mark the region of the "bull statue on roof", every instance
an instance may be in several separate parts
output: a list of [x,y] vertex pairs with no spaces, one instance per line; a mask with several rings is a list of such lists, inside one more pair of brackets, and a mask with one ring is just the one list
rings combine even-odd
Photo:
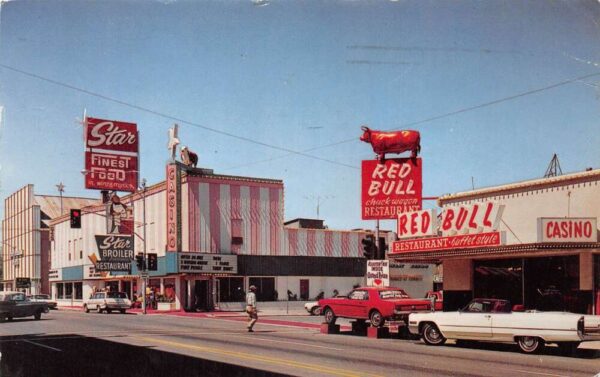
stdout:
[[420,132],[413,130],[404,130],[388,132],[372,130],[366,126],[361,127],[363,133],[360,140],[371,144],[373,150],[377,155],[378,160],[383,161],[386,153],[402,153],[407,151],[411,151],[411,158],[416,158],[421,149],[420,144]]
[[187,166],[190,167],[196,168],[198,161],[198,155],[190,150],[189,150],[187,146],[183,146],[185,147],[182,147],[180,153],[182,162]]

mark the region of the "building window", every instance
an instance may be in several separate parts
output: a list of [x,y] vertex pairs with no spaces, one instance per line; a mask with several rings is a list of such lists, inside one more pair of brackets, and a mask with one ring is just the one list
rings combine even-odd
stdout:
[[277,291],[275,289],[275,277],[250,277],[249,280],[249,286],[253,285],[257,287],[256,296],[258,301],[277,301],[278,295]]
[[243,277],[218,277],[219,285],[219,298],[220,302],[239,302],[245,300],[243,281]]
[[82,286],[82,282],[78,282],[74,283],[74,291],[75,289],[74,299],[78,300],[82,300],[83,296],[82,292],[83,292]]
[[80,250],[80,259],[83,259],[83,252],[84,251]]
[[64,297],[64,284],[62,283],[57,283],[56,288],[57,286],[57,299],[63,299]]
[[71,283],[65,283],[65,293],[64,298],[67,299],[72,299],[73,297],[73,284]]

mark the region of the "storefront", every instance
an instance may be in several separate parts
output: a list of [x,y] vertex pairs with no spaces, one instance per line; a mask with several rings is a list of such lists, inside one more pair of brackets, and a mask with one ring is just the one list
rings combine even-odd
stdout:
[[[441,208],[439,229],[433,237],[417,238],[399,242],[393,255],[396,260],[417,260],[442,263],[444,272],[444,310],[456,310],[475,297],[496,297],[510,300],[514,304],[522,304],[527,309],[567,311],[579,313],[600,314],[600,243],[598,237],[598,219],[600,215],[600,169],[585,172],[522,182],[443,196],[438,201]],[[476,226],[469,228],[469,221],[476,223],[477,211],[474,207],[489,208],[498,209],[495,224],[484,233]],[[490,215],[489,224],[495,223]],[[440,245],[455,245],[446,248]]]

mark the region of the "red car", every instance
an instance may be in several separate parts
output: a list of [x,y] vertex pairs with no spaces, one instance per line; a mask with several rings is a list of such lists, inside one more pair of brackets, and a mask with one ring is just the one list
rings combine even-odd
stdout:
[[382,327],[386,321],[404,321],[405,326],[408,322],[408,315],[413,312],[424,311],[431,311],[431,300],[425,299],[413,299],[403,290],[399,288],[389,287],[363,287],[357,288],[350,292],[347,297],[339,297],[319,300],[319,305],[322,309],[321,313],[325,316],[325,321],[329,324],[334,324],[337,317],[341,317],[362,320],[370,320],[372,326],[377,327]]

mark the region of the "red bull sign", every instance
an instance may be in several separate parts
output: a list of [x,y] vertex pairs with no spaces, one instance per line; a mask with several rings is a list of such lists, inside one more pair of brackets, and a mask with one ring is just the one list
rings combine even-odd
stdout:
[[136,124],[92,118],[86,118],[85,149],[85,188],[90,189],[136,192],[138,184],[138,162],[139,138]]
[[422,158],[400,158],[398,159],[389,159],[382,162],[375,160],[368,160],[362,161],[362,220],[385,219],[396,219],[399,213],[421,210],[422,206]]

